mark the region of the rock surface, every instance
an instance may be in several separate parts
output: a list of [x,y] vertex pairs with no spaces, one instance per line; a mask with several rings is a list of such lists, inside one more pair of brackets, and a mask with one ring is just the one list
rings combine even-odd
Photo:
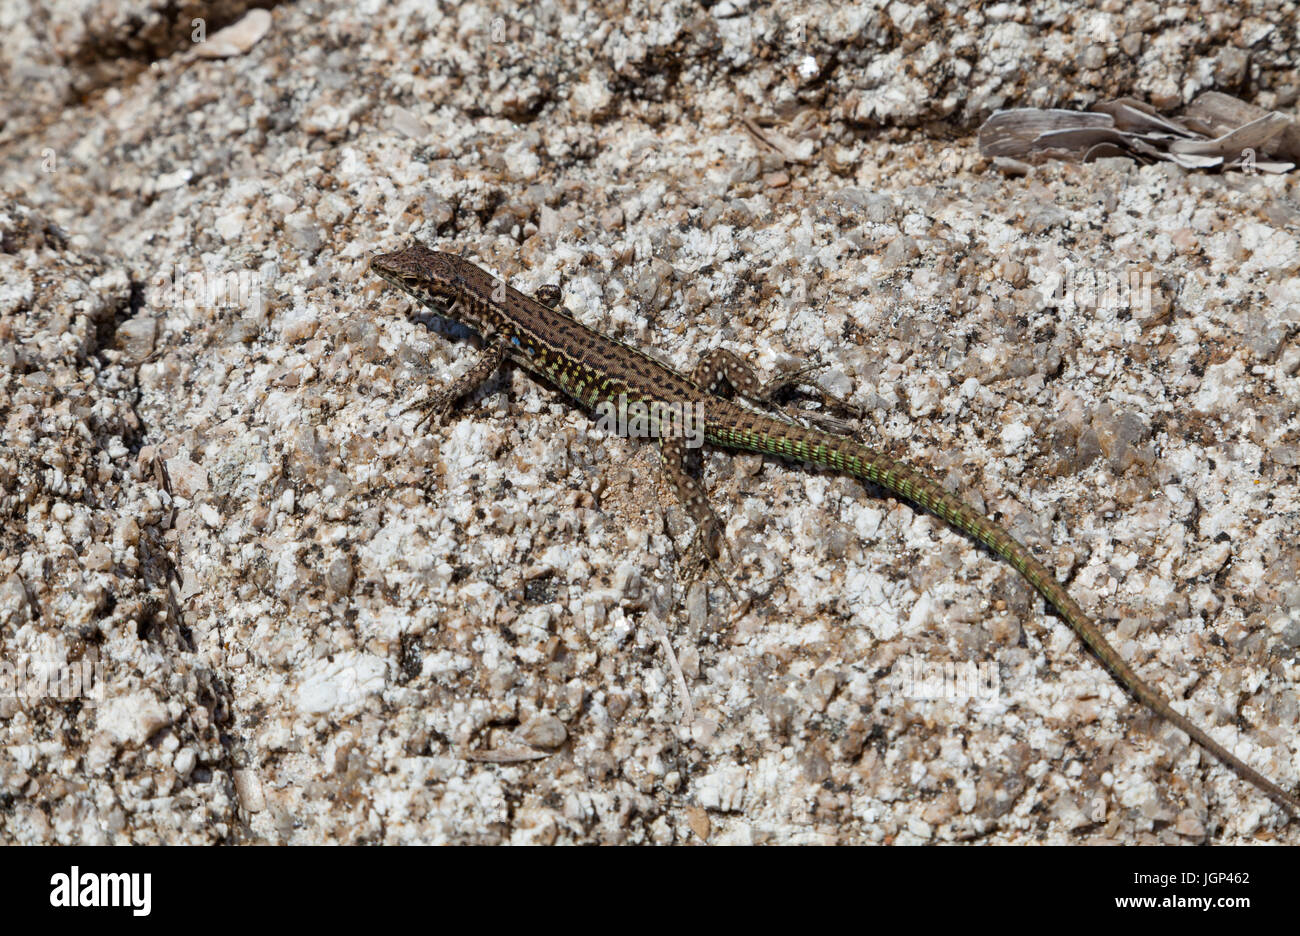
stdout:
[[[566,306],[582,321],[688,369],[710,347],[752,351],[762,372],[819,361],[821,385],[863,409],[862,438],[927,470],[1031,544],[1144,676],[1262,773],[1293,789],[1300,783],[1300,377],[1297,182],[1292,176],[1197,175],[1115,159],[1000,175],[978,156],[973,130],[999,106],[1073,107],[1128,94],[1170,110],[1213,88],[1295,115],[1294,8],[1109,2],[1082,10],[1053,2],[949,12],[901,3],[459,4],[442,14],[421,3],[279,5],[264,36],[226,58],[196,56],[187,4],[7,3],[0,103],[0,642],[3,659],[96,665],[97,694],[0,698],[0,841],[17,842],[1238,842],[1296,838],[1267,799],[1136,707],[1009,567],[908,505],[844,478],[751,457],[705,453],[703,476],[727,528],[732,588],[682,588],[676,564],[693,528],[658,475],[652,447],[607,435],[527,375],[507,372],[433,428],[401,410],[468,366],[470,340],[420,315],[365,271],[367,257],[416,239],[464,253],[526,291],[563,279]],[[898,678],[971,665],[993,692],[929,698]],[[248,5],[224,3],[207,35],[240,20]],[[660,634],[673,646],[690,701],[690,721]]]

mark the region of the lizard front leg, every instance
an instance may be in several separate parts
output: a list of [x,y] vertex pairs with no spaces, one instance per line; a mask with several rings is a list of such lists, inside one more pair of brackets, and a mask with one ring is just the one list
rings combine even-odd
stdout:
[[535,293],[535,298],[545,306],[552,309],[556,309],[559,305],[562,298],[562,289],[559,285],[553,284],[546,284],[539,287]]
[[430,418],[439,417],[446,413],[457,400],[470,393],[490,378],[507,359],[509,343],[499,334],[490,338],[479,357],[469,369],[449,385],[428,398],[403,409],[403,413],[413,410],[426,410],[417,424],[416,428]]

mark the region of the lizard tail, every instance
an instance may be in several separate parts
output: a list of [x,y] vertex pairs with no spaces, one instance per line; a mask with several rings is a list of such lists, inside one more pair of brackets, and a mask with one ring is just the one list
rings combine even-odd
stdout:
[[1017,569],[1038,592],[1064,618],[1113,676],[1140,702],[1189,735],[1200,746],[1293,815],[1300,815],[1300,798],[1276,785],[1214,740],[1207,733],[1175,709],[1164,696],[1142,679],[1122,658],[1055,576],[1015,537],[921,473],[867,447],[838,436],[773,420],[770,426],[757,419],[742,432],[721,431],[725,445],[772,453],[830,468],[876,484],[933,513],[957,529],[978,540]]

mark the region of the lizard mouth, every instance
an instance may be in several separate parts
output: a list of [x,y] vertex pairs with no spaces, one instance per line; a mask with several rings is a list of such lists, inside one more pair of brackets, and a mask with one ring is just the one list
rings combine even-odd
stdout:
[[371,257],[368,261],[367,271],[397,285],[401,285],[397,273],[387,263],[394,254],[382,254]]
[[367,267],[370,272],[398,288],[409,298],[417,302],[416,310],[421,303],[440,315],[447,315],[454,304],[454,297],[440,292],[410,276],[405,276],[399,271],[392,268],[385,263],[392,255],[379,255],[370,259]]

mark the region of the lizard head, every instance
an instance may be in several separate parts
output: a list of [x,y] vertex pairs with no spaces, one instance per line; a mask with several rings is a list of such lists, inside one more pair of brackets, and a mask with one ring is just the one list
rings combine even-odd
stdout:
[[442,316],[459,321],[485,334],[490,330],[479,317],[472,303],[464,301],[467,295],[489,295],[496,281],[482,270],[455,255],[431,250],[423,245],[415,244],[397,251],[373,256],[369,262],[369,270]]
[[456,297],[455,269],[446,260],[449,255],[433,251],[421,245],[414,245],[391,253],[374,255],[369,262],[369,270],[441,314],[446,314]]

